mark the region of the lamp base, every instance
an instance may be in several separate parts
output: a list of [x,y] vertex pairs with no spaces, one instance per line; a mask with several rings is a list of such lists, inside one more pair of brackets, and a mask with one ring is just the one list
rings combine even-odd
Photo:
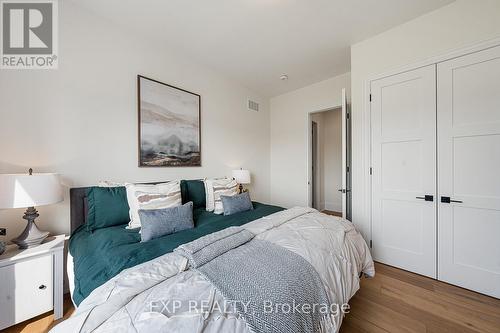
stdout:
[[25,249],[36,246],[42,243],[46,239],[49,234],[49,232],[39,230],[34,221],[39,215],[34,207],[29,207],[24,214],[23,219],[26,219],[28,222],[23,232],[16,238],[11,240],[13,243],[17,244],[20,249]]

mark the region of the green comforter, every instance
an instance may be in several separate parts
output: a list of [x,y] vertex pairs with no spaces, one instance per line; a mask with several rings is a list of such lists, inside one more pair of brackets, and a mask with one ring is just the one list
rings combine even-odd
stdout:
[[150,260],[172,251],[177,246],[194,240],[202,236],[233,226],[238,226],[282,210],[284,208],[253,202],[254,210],[243,212],[228,216],[218,215],[208,212],[203,208],[194,209],[195,228],[186,230],[155,239],[144,243],[139,242],[141,238],[138,229],[125,229],[126,225],[103,228],[90,232],[81,227],[74,232],[69,241],[69,251],[73,257],[74,267],[74,280],[75,286],[73,294],[73,300],[77,305],[95,289],[125,269]]

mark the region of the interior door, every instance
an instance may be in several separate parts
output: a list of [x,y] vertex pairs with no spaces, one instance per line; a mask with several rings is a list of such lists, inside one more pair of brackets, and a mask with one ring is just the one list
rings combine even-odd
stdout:
[[436,88],[435,64],[371,82],[372,168],[372,247],[374,260],[431,277],[436,278]]
[[438,213],[439,226],[438,250],[439,256],[438,276],[441,280],[496,297],[500,299],[500,96],[500,46],[476,53],[454,59],[438,64],[438,176],[438,187],[440,199]]
[[342,187],[340,190],[342,194],[342,217],[347,219],[347,192],[351,189],[348,189],[347,184],[347,123],[347,100],[345,87],[342,91],[342,108],[341,112],[342,112],[341,118],[342,126],[341,124],[342,134],[342,138],[341,142],[342,146]]
[[344,97],[344,101],[346,110],[346,115],[347,119],[345,120],[346,126],[345,134],[344,134],[346,142],[346,163],[345,161],[346,169],[346,197],[346,218],[352,222],[352,161],[352,147],[351,124],[351,112],[349,104],[347,102],[347,97]]

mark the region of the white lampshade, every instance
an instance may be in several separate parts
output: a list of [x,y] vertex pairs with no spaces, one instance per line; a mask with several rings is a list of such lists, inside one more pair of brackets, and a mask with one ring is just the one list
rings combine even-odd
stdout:
[[249,170],[246,170],[241,169],[237,170],[233,170],[232,173],[233,178],[235,179],[237,183],[242,184],[249,184],[251,183],[251,179]]
[[59,176],[58,174],[0,174],[0,209],[13,208],[25,208],[52,204],[63,201],[63,196]]

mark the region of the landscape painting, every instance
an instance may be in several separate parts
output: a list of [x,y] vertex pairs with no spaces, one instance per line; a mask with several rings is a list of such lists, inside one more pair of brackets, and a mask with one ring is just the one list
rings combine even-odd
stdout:
[[139,139],[139,167],[182,167],[201,166],[200,117],[200,110],[201,96],[142,76],[138,76]]

